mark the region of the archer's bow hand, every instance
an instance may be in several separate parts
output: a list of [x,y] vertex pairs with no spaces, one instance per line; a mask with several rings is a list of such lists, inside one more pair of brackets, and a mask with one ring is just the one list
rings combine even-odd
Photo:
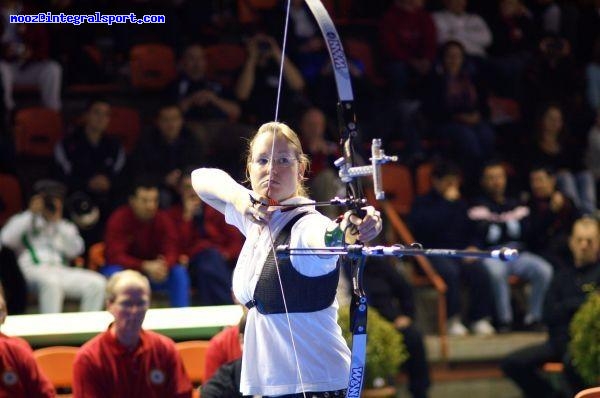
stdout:
[[382,230],[382,222],[380,212],[376,210],[373,206],[367,206],[360,209],[363,210],[365,215],[361,218],[352,210],[346,212],[341,223],[341,228],[346,231],[346,243],[351,244],[359,240],[362,242],[368,242],[374,239]]

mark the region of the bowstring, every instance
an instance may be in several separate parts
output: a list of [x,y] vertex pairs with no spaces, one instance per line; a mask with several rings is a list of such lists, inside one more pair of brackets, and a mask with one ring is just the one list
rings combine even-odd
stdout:
[[[269,223],[266,224],[271,245],[271,249],[275,264],[281,293],[292,347],[297,371],[303,397],[306,398],[306,394],[296,346],[293,332],[281,275],[274,244],[275,243]],[[278,122],[279,114],[279,109],[283,79],[283,74],[289,22],[291,4],[291,0],[287,0],[283,38],[281,52],[278,85],[275,108],[274,121]],[[272,143],[269,176],[267,187],[267,194],[271,193],[271,179],[274,161],[274,151],[276,135],[276,131],[274,128]]]

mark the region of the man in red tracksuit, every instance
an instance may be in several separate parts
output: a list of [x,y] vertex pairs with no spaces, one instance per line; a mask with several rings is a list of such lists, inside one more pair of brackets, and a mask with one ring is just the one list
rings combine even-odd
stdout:
[[126,270],[113,274],[107,285],[107,309],[115,318],[106,331],[98,335],[83,345],[77,355],[73,369],[73,398],[132,398],[136,397],[153,398],[190,398],[192,394],[192,385],[185,371],[183,363],[174,343],[170,338],[151,331],[142,329],[142,324],[150,302],[150,285],[147,278],[137,271]]
[[140,177],[134,184],[129,199],[129,204],[116,209],[111,215],[107,223],[105,233],[106,255],[106,264],[99,271],[109,278],[113,273],[126,269],[138,270],[149,278],[152,288],[168,290],[172,307],[183,307],[189,305],[189,291],[190,281],[185,267],[177,263],[179,254],[177,231],[173,222],[165,212],[158,209],[159,199],[159,189],[155,182],[149,178]]

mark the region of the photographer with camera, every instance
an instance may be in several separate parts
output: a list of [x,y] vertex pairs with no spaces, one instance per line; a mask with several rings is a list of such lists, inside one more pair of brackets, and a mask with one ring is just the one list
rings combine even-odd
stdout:
[[[277,101],[277,95],[279,74],[282,52],[277,42],[273,37],[263,34],[257,34],[246,41],[247,55],[246,61],[235,87],[235,96],[242,103],[243,114],[246,121],[252,124],[260,124],[273,119],[273,108],[270,104],[274,105]],[[301,73],[291,61],[286,58],[283,67],[283,80],[281,100],[281,119],[289,119],[295,114],[296,106],[302,104],[302,93],[305,83]]]
[[102,309],[104,297],[105,277],[93,271],[69,266],[69,261],[84,252],[84,242],[75,225],[63,218],[63,209],[66,187],[57,181],[49,180],[40,180],[33,185],[34,194],[29,201],[29,208],[25,211],[15,215],[9,220],[0,233],[1,244],[15,251],[18,263],[27,283],[28,288],[38,294],[39,309],[41,313],[57,313],[62,311],[64,297],[81,299],[81,311],[96,311]]

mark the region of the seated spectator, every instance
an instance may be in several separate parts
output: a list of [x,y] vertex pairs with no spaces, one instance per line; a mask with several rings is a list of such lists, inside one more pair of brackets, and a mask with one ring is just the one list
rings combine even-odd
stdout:
[[491,78],[489,82],[492,86],[494,92],[501,96],[505,96],[517,99],[520,95],[523,74],[527,65],[531,60],[535,43],[533,35],[534,26],[531,13],[521,0],[500,0],[498,4],[498,8],[490,24],[494,39],[489,51],[490,57],[489,64],[491,71]]
[[35,194],[30,198],[28,210],[14,216],[9,220],[0,233],[0,240],[3,245],[15,251],[20,268],[30,290],[37,293],[40,313],[62,313],[64,297],[81,299],[81,311],[99,311],[102,307],[104,297],[105,279],[95,271],[69,266],[68,262],[84,252],[84,242],[75,225],[63,218],[64,196],[67,188],[58,182],[50,180],[40,180],[33,185]]
[[[14,398],[48,398],[56,396],[54,387],[39,367],[33,355],[32,350],[27,341],[19,337],[10,337],[0,332],[0,373],[2,377],[0,384],[0,396]],[[3,324],[7,316],[7,308],[2,287],[0,284],[0,325]]]
[[391,80],[394,98],[400,98],[406,95],[410,95],[409,90],[418,86],[420,81],[428,75],[434,62],[437,49],[436,28],[430,13],[423,8],[423,2],[416,0],[395,0],[390,6],[383,16],[380,23],[379,40],[382,54],[386,60],[386,69]]
[[595,111],[600,108],[600,34],[594,44],[591,61],[587,65],[585,70],[586,80],[586,97],[589,108]]
[[543,343],[521,349],[511,354],[503,360],[502,367],[504,374],[517,384],[526,397],[549,397],[558,396],[554,386],[547,378],[542,375],[539,369],[545,362],[564,362],[567,378],[576,389],[581,386],[581,381],[573,369],[571,363],[567,358],[567,348],[569,340],[569,325],[574,314],[584,302],[588,294],[586,286],[598,286],[600,282],[600,264],[598,260],[600,253],[600,229],[597,221],[591,218],[583,217],[574,223],[569,242],[569,248],[572,255],[571,265],[556,272],[547,294],[544,306],[544,320],[548,327],[549,334],[547,340]]
[[181,60],[181,74],[171,85],[168,90],[170,99],[178,104],[182,111],[187,125],[193,135],[207,152],[208,160],[218,166],[230,169],[232,164],[239,160],[237,157],[223,155],[232,153],[234,147],[237,148],[238,138],[249,135],[243,127],[233,124],[241,116],[241,108],[227,88],[220,83],[206,78],[207,62],[203,46],[192,44],[185,49]]
[[467,12],[467,0],[444,0],[444,9],[433,13],[433,19],[436,27],[438,44],[442,45],[450,41],[454,41],[459,42],[464,49],[465,54],[471,57],[482,58],[486,56],[486,49],[492,42],[492,34],[486,22],[481,16]]
[[231,288],[232,271],[243,242],[241,234],[233,227],[226,223],[223,215],[218,211],[202,202],[193,189],[191,181],[191,169],[184,171],[179,180],[178,189],[182,202],[173,206],[167,212],[174,223],[178,234],[179,249],[181,253],[189,258],[188,267],[193,287],[195,287],[199,298],[199,305],[216,305],[233,304]]
[[600,183],[600,107],[598,107],[596,114],[595,123],[591,127],[588,133],[587,141],[587,145],[585,157],[585,162],[586,168],[590,170],[594,178],[596,186],[596,192],[598,192],[598,187]]
[[[227,327],[215,335],[211,338],[206,352],[205,369],[205,376],[206,380],[210,380],[219,370],[223,365],[242,358],[242,353],[243,337],[246,321],[246,312],[245,307],[241,307],[244,309],[244,313],[237,325]],[[239,387],[239,372],[241,367],[238,371],[238,382],[237,386]]]
[[23,1],[5,1],[0,8],[3,28],[1,43],[3,50],[0,65],[0,75],[3,86],[3,94],[4,104],[7,110],[13,110],[15,106],[13,95],[13,89],[15,85],[34,85],[39,87],[43,106],[59,111],[62,105],[61,101],[62,69],[61,65],[56,61],[49,59],[50,51],[49,35],[46,26],[42,24],[18,24],[10,23],[9,19],[10,15],[18,15],[37,14],[37,11],[25,6]]
[[[275,109],[278,99],[278,92],[280,69],[282,54],[281,50],[275,39],[270,36],[262,34],[257,34],[249,39],[246,44],[247,54],[246,62],[238,78],[235,88],[236,98],[242,103],[246,120],[253,125],[260,124],[273,120]],[[286,57],[283,66],[283,74],[282,91],[279,98],[279,118],[283,120],[291,118],[294,114],[297,104],[302,102],[302,94],[305,84],[304,80],[300,72],[292,62]]]
[[208,80],[206,76],[207,62],[203,47],[195,44],[187,47],[184,51],[181,61],[181,74],[170,88],[171,98],[177,101],[186,118],[197,120],[208,120],[215,119],[236,121],[240,115],[240,107],[219,83]]
[[409,357],[402,367],[408,373],[408,388],[413,398],[427,398],[427,391],[430,385],[430,379],[425,347],[422,334],[416,327],[414,323],[415,315],[415,305],[413,292],[411,286],[399,270],[391,262],[379,257],[370,257],[364,270],[364,285],[370,305],[377,309],[380,314],[393,324],[402,335]]
[[25,313],[27,302],[27,285],[18,264],[14,251],[0,243],[0,282],[4,287],[4,296],[6,303],[8,312],[16,315]]
[[504,246],[519,249],[519,256],[514,260],[506,262],[496,259],[489,258],[481,260],[492,278],[492,290],[494,294],[499,330],[505,332],[511,330],[513,323],[513,312],[511,306],[509,276],[514,275],[532,284],[524,321],[525,328],[529,330],[542,330],[542,310],[544,298],[553,274],[553,268],[544,258],[527,250],[524,240],[528,224],[529,208],[523,205],[515,198],[506,195],[507,178],[506,172],[501,162],[491,161],[483,169],[481,180],[482,195],[473,201],[472,206],[468,209],[469,218],[476,223],[476,235],[480,242],[479,248],[494,249]]
[[[301,117],[298,131],[302,145],[311,160],[311,166],[307,175],[309,191],[311,192],[311,196],[317,201],[326,201],[332,199],[340,193],[344,188],[339,178],[338,173],[334,165],[335,160],[340,156],[338,146],[334,141],[329,141],[326,133],[328,128],[326,116],[319,108],[311,107],[304,112]],[[327,206],[318,210],[334,219],[339,214],[339,210],[332,206]]]
[[440,50],[440,58],[441,62],[430,82],[430,86],[426,99],[426,109],[431,119],[436,125],[440,138],[449,141],[456,151],[456,156],[467,175],[467,186],[475,183],[484,160],[489,159],[494,152],[494,132],[486,119],[488,113],[487,98],[481,85],[473,77],[466,64],[464,47],[457,41],[449,41]]
[[[415,199],[408,219],[415,238],[427,248],[439,248],[460,249],[473,248],[473,225],[467,215],[467,203],[461,198],[460,185],[460,173],[458,167],[451,162],[437,161],[432,171],[432,188],[429,193]],[[477,259],[461,259],[446,257],[431,257],[430,261],[447,285],[446,297],[447,301],[448,334],[458,336],[466,335],[468,331],[461,320],[461,281],[468,283],[469,300],[468,321],[472,322],[471,327],[474,334],[492,335],[495,331],[490,322],[493,312],[490,277],[486,270]]]
[[[205,398],[241,397],[248,398],[252,396],[242,396],[240,392],[241,367],[244,336],[246,320],[244,315],[238,325],[226,329],[212,338],[206,354],[207,362],[207,367],[204,372],[207,380],[201,387],[201,396]],[[227,342],[223,347],[219,348],[216,345],[226,338]],[[215,354],[222,362],[215,368],[216,363],[214,356]],[[211,362],[210,366],[211,374],[208,373],[208,363]]]
[[144,136],[138,145],[132,157],[132,172],[136,175],[146,174],[152,176],[156,181],[160,181],[160,202],[161,208],[166,208],[174,203],[177,195],[178,185],[183,170],[193,164],[202,163],[202,149],[199,144],[184,127],[184,120],[180,108],[175,104],[165,104],[159,108],[156,121],[156,128]]
[[563,248],[567,246],[569,232],[573,223],[578,218],[579,214],[572,201],[556,188],[557,184],[557,178],[552,169],[544,166],[534,166],[529,173],[530,189],[530,197],[526,204],[530,211],[530,225],[526,238],[527,246],[534,252],[543,256],[556,268],[564,264]]
[[578,72],[572,52],[572,43],[562,37],[555,35],[550,35],[542,37],[538,43],[538,50],[529,64],[525,72],[522,93],[521,107],[523,115],[533,114],[537,105],[547,102],[556,102],[572,110],[577,109],[584,83],[582,78]]
[[538,119],[536,135],[533,147],[528,153],[527,159],[531,165],[543,164],[551,167],[556,171],[557,183],[560,190],[573,201],[578,210],[584,214],[593,214],[596,210],[596,194],[593,174],[586,168],[583,150],[570,135],[566,128],[562,109],[556,104],[550,104],[543,107]]
[[80,191],[86,193],[94,203],[99,206],[101,219],[95,232],[94,238],[88,244],[95,243],[101,239],[102,229],[109,213],[113,210],[114,203],[118,200],[118,196],[122,190],[122,176],[126,161],[126,155],[123,147],[115,137],[107,135],[106,131],[111,119],[111,105],[104,100],[94,99],[88,105],[84,115],[84,123],[71,134],[67,136],[56,145],[54,155],[58,178],[65,183],[71,193]]
[[171,307],[184,307],[189,305],[189,291],[190,281],[185,267],[178,263],[179,252],[177,231],[173,222],[165,211],[158,209],[159,193],[157,184],[149,177],[141,176],[133,184],[129,198],[129,203],[118,208],[111,214],[107,223],[105,233],[106,255],[106,265],[98,270],[107,277],[124,269],[131,269],[138,270],[146,275],[149,279],[153,289],[168,290]]
[[149,280],[137,271],[125,270],[114,274],[107,283],[107,311],[115,318],[106,331],[96,336],[82,346],[77,355],[73,367],[73,397],[78,398],[126,397],[163,397],[177,398],[192,397],[192,386],[184,368],[182,360],[170,338],[142,328],[145,315],[150,304],[151,292]]

